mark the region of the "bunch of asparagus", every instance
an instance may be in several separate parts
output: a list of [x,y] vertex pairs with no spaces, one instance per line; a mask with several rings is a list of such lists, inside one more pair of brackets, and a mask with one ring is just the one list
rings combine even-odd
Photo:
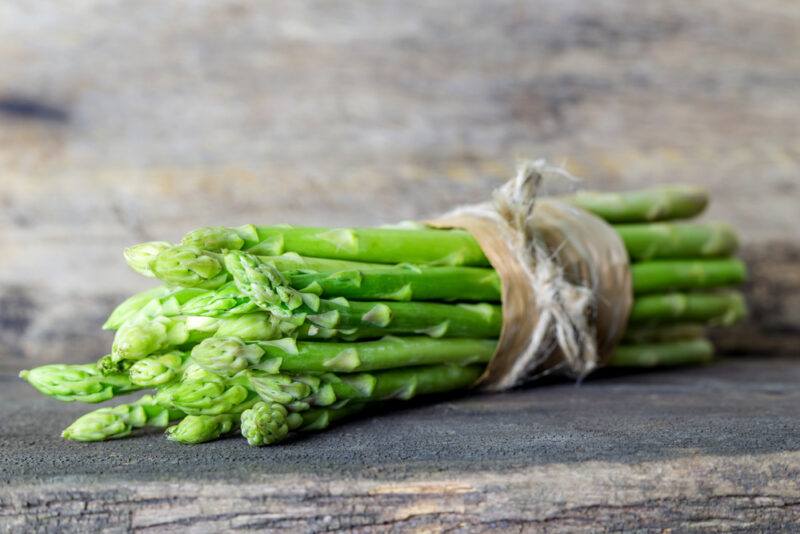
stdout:
[[[95,403],[140,390],[152,391],[133,403],[104,407],[80,417],[62,433],[67,440],[92,441],[123,437],[144,426],[167,428],[167,438],[184,443],[206,442],[238,429],[251,445],[274,444],[296,431],[323,429],[334,421],[382,401],[466,389],[475,383],[493,354],[502,325],[501,282],[475,240],[466,231],[408,227],[340,229],[248,225],[234,228],[208,227],[189,232],[178,245],[150,241],[125,250],[126,260],[133,269],[164,284],[129,298],[115,309],[103,327],[116,331],[111,353],[94,363],[79,365],[48,365],[21,372],[21,376],[42,393],[64,401]],[[639,367],[707,362],[714,352],[704,333],[708,325],[730,325],[746,313],[742,294],[731,288],[745,278],[744,264],[731,257],[737,246],[736,234],[726,224],[686,222],[704,210],[708,194],[695,188],[677,187],[618,194],[583,192],[566,199],[610,222],[623,240],[631,261],[634,301],[626,333],[609,365]]]

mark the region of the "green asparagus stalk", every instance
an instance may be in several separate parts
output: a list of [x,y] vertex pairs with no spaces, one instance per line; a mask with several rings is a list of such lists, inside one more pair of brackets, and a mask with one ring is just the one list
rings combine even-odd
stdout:
[[[500,301],[500,280],[494,270],[459,267],[420,267],[410,266],[360,271],[343,271],[332,273],[307,273],[288,276],[291,285],[307,293],[315,292],[327,297],[344,297],[349,299],[390,300],[431,300]],[[741,261],[733,259],[717,260],[663,260],[632,264],[631,269],[635,294],[671,290],[707,288],[741,283],[745,279],[746,269]],[[259,284],[244,272],[234,273],[237,287],[249,297],[248,291]]]
[[[149,253],[149,244],[143,244],[147,254],[141,259],[130,248],[128,253],[132,266],[147,275],[152,272],[157,276],[172,275],[171,281],[184,285],[196,285],[218,275],[222,267],[215,253],[227,250],[244,250],[253,255],[268,253],[274,255],[286,250],[308,257],[304,261],[308,263],[320,263],[321,258],[349,261],[396,264],[406,262],[426,265],[489,266],[477,242],[468,234],[460,230],[373,228],[312,228],[264,227],[259,229],[273,246],[266,249],[255,241],[231,240],[224,237],[229,234],[237,235],[235,228],[209,227],[196,230],[184,237],[182,246],[161,251],[155,258]],[[615,226],[631,257],[640,259],[723,256],[733,252],[737,245],[736,236],[729,226],[718,223],[705,224],[691,223],[661,223],[657,224],[624,224]],[[353,247],[332,245],[329,239],[331,235],[347,236],[347,243],[354,243]],[[286,245],[285,240],[286,235],[303,236]],[[462,251],[465,242],[472,251],[465,255]],[[429,244],[438,241],[442,246],[430,249]],[[140,266],[147,261],[151,267],[143,270]],[[197,264],[204,266],[199,273],[193,268]],[[413,247],[414,240],[419,240],[420,247]],[[209,270],[205,265],[212,263],[216,266]],[[419,255],[410,254],[409,247]],[[190,272],[190,280],[183,279]],[[194,280],[200,274],[202,281]],[[286,270],[277,264],[278,270]],[[176,270],[175,264],[183,266]],[[442,253],[448,259],[442,260]]]
[[591,212],[611,223],[635,223],[690,218],[700,214],[708,204],[708,193],[701,188],[684,185],[675,185],[646,190],[614,193],[582,191],[564,199],[574,205]]
[[[349,301],[342,296],[331,300],[317,300],[313,309],[306,305],[294,311],[304,313],[308,322],[320,328],[349,331],[355,329],[372,329],[378,336],[393,333],[426,333],[435,337],[443,335],[453,337],[495,337],[499,335],[502,319],[502,311],[500,306],[483,303],[479,304],[445,304],[425,302],[361,301]],[[230,283],[216,291],[204,291],[200,295],[181,304],[169,304],[165,306],[148,306],[158,315],[170,316],[202,316],[222,318],[229,318],[260,311],[258,306]]]
[[684,365],[706,363],[713,359],[713,346],[707,339],[691,339],[689,340],[644,344],[621,345],[616,348],[608,364],[611,367],[648,367],[670,365]]
[[307,292],[317,291],[322,296],[329,298],[341,297],[358,300],[382,300],[405,301],[418,300],[471,301],[499,302],[501,287],[500,279],[494,270],[465,267],[409,267],[389,267],[381,269],[341,271],[332,273],[312,273],[290,274],[288,278],[292,286]]
[[313,406],[322,407],[345,401],[373,401],[393,399],[407,400],[417,395],[426,395],[447,392],[467,388],[474,384],[483,372],[484,366],[479,364],[463,366],[462,365],[441,365],[419,366],[378,371],[370,373],[338,374],[327,373],[320,376],[279,374],[275,375],[257,371],[250,371],[248,378],[249,387],[255,391],[263,401],[282,404],[292,411],[300,411],[308,409]]
[[660,342],[680,341],[703,338],[706,333],[706,325],[699,323],[680,323],[672,325],[646,326],[633,326],[626,329],[621,344],[627,345]]
[[640,261],[662,258],[700,258],[730,256],[738,248],[738,241],[735,233],[729,225],[722,223],[699,224],[695,223],[659,223],[657,224],[635,224],[615,225],[614,229],[621,236],[631,260]]
[[176,410],[168,408],[158,403],[150,396],[145,396],[135,402],[108,408],[102,408],[88,413],[80,417],[62,432],[62,438],[77,441],[97,441],[120,438],[128,435],[135,429],[147,426],[159,428],[165,428],[171,420],[180,418],[184,415]]
[[703,322],[714,325],[730,325],[743,318],[746,314],[746,305],[742,294],[738,291],[727,290],[707,293],[676,293],[640,296],[635,299],[629,319],[629,325],[655,325],[667,323]]
[[419,365],[448,364],[464,365],[487,362],[494,352],[497,340],[463,338],[437,339],[426,337],[396,337],[388,336],[379,340],[355,343],[297,342],[290,338],[272,341],[257,341],[247,342],[234,338],[210,337],[193,348],[191,358],[203,361],[215,359],[218,354],[231,351],[231,344],[238,344],[242,351],[252,344],[265,351],[258,365],[269,365],[277,371],[305,373],[344,372],[367,371]]
[[639,263],[631,266],[634,291],[636,295],[676,290],[699,289],[738,285],[746,280],[746,267],[742,261],[735,259],[720,259],[716,260],[658,260]]
[[278,226],[255,226],[256,239],[249,242],[242,240],[240,245],[221,236],[230,236],[235,229],[221,227],[202,228],[186,235],[183,239],[183,244],[213,251],[242,249],[252,251],[250,244],[255,245],[266,242],[270,244],[268,252],[276,254],[286,251],[295,252],[305,256],[379,263],[399,263],[489,266],[488,262],[479,246],[468,232],[457,230],[366,228],[325,228]]
[[99,403],[110,399],[117,395],[137,391],[141,387],[133,383],[125,373],[114,373],[104,374],[93,364],[80,364],[76,365],[62,364],[49,364],[29,370],[22,370],[19,375],[41,393],[66,402]]

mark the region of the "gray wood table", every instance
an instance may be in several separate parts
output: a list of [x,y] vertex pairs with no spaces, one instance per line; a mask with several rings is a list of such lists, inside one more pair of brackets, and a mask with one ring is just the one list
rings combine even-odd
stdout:
[[11,375],[2,376],[0,452],[0,528],[10,531],[145,531],[271,530],[291,532],[317,532],[333,530],[512,531],[610,531],[636,529],[655,532],[716,530],[777,532],[800,529],[800,360],[747,358],[719,362],[708,367],[595,377],[581,385],[553,383],[497,395],[476,395],[414,404],[350,422],[273,447],[251,448],[238,436],[195,447],[170,443],[157,432],[100,444],[66,443],[57,434],[84,408],[42,398]]

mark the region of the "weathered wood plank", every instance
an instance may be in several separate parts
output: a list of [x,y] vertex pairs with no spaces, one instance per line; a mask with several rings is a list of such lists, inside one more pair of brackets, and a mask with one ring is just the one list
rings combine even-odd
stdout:
[[578,388],[571,384],[549,385],[498,395],[470,396],[356,420],[319,434],[271,448],[251,448],[238,437],[191,448],[168,442],[158,433],[100,444],[62,443],[58,431],[86,407],[54,403],[6,376],[1,380],[5,400],[0,406],[4,427],[0,440],[0,530],[80,532],[90,531],[203,531],[236,529],[317,532],[332,530],[382,531],[528,531],[705,530],[783,532],[800,527],[800,442],[797,438],[800,368],[798,359],[741,359],[704,368],[592,379]]

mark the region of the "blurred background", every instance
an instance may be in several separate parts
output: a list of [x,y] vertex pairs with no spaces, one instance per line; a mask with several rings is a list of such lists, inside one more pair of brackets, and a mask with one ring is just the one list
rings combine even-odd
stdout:
[[633,0],[460,1],[456,2],[126,1],[114,0],[72,2],[4,0],[0,12],[0,369],[18,369],[36,361],[91,361],[109,350],[111,336],[98,328],[116,302],[151,283],[128,271],[121,254],[124,246],[151,239],[177,240],[186,230],[208,224],[281,223],[340,225],[373,224],[431,216],[459,203],[479,201],[512,173],[517,157],[545,157],[584,178],[587,189],[625,189],[672,181],[705,185],[714,195],[709,217],[729,219],[739,228],[753,276],[748,289],[753,312],[749,324],[719,340],[726,352],[800,353],[800,4],[794,0],[641,2]]

